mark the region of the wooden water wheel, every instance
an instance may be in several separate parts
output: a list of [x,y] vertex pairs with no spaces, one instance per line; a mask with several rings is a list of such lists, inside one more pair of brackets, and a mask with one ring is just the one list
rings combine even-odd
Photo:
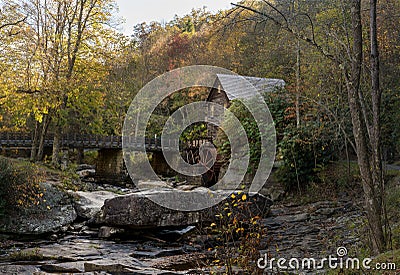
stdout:
[[220,157],[217,153],[216,149],[212,143],[207,141],[200,146],[196,147],[192,146],[185,149],[184,158],[187,163],[192,165],[196,164],[200,164],[202,166],[206,168],[207,172],[202,175],[202,184],[207,187],[211,186],[218,182],[218,178],[219,172],[221,165],[219,161]]

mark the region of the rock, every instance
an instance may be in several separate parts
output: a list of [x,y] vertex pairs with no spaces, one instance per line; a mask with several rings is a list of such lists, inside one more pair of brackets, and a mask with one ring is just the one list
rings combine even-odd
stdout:
[[84,272],[84,263],[80,262],[69,262],[65,263],[51,264],[46,264],[41,266],[41,270],[51,273],[80,273]]
[[300,214],[289,215],[285,215],[274,217],[268,218],[263,221],[267,224],[277,224],[290,223],[306,221],[309,217],[309,214],[307,213],[302,213]]
[[176,189],[183,191],[191,191],[199,187],[196,185],[181,185],[176,187],[178,188]]
[[138,258],[157,258],[171,256],[184,254],[184,252],[182,248],[176,248],[172,249],[167,249],[151,251],[136,251],[131,254],[131,257]]
[[98,237],[101,238],[107,238],[111,237],[111,236],[116,234],[120,234],[124,232],[124,230],[119,228],[115,228],[104,226],[102,226],[99,230]]
[[96,175],[96,171],[93,169],[89,169],[87,170],[82,170],[77,172],[78,176],[82,179],[88,178],[90,177],[94,177]]
[[[106,240],[101,240],[94,238],[87,238],[72,236],[68,236],[61,239],[57,242],[50,243],[46,242],[40,243],[35,249],[29,248],[19,250],[14,248],[9,252],[18,251],[23,255],[29,255],[34,252],[43,257],[41,261],[35,260],[30,260],[24,261],[22,266],[18,263],[8,262],[0,265],[0,274],[110,274],[156,274],[160,275],[175,274],[197,274],[190,271],[180,271],[178,272],[166,270],[152,265],[165,261],[172,270],[188,270],[186,269],[174,269],[169,257],[179,255],[177,259],[181,262],[181,258],[193,265],[193,260],[200,258],[195,253],[191,258],[191,248],[184,245],[179,245],[161,248],[152,242],[148,242],[144,243],[135,241],[117,242]],[[131,255],[136,251],[148,251],[149,253],[145,255]]]
[[181,238],[191,232],[197,228],[194,226],[189,226],[182,229],[178,229],[172,230],[169,229],[163,230],[157,233],[158,236],[163,239],[169,241],[175,241]]
[[145,196],[151,194],[157,195],[161,192],[152,190],[153,191],[139,192],[124,196],[117,197],[106,201],[102,210],[102,222],[107,225],[112,226],[124,226],[132,228],[150,228],[176,226],[189,225],[198,223],[200,219],[200,214],[197,212],[192,212],[174,211],[163,207],[155,203]]
[[112,228],[105,226],[104,226],[99,229],[98,237],[101,238],[109,238],[111,235],[111,230]]
[[[204,210],[191,212],[183,211],[176,211],[162,207],[145,196],[156,196],[163,195],[163,192],[173,192],[166,190],[150,190],[148,191],[135,193],[124,196],[120,196],[106,201],[102,209],[101,222],[109,226],[120,227],[138,228],[177,227],[196,224],[201,221],[215,221],[215,214],[220,213],[225,206],[226,201],[219,202],[220,204]],[[267,214],[271,205],[271,200],[260,194],[257,194],[252,197],[248,196],[248,202],[250,210],[254,215],[263,216]],[[200,198],[206,198],[210,197],[211,190],[205,188],[200,188],[196,189]],[[224,194],[228,197],[231,192],[219,193],[219,195]],[[239,209],[235,209],[241,214]]]
[[52,234],[49,238],[50,240],[55,241],[58,239],[58,235],[56,234]]
[[91,170],[95,169],[95,166],[94,165],[82,164],[80,165],[76,168],[77,173],[78,172],[84,170]]
[[137,188],[141,190],[154,189],[171,189],[171,185],[164,181],[147,181],[139,180],[136,184]]
[[57,232],[63,227],[67,226],[73,222],[76,219],[77,215],[73,206],[70,198],[67,193],[56,187],[48,183],[41,183],[40,187],[43,192],[43,196],[39,204],[28,207],[22,211],[12,210],[14,211],[0,220],[0,232],[18,234],[41,234]]
[[322,209],[318,209],[315,213],[316,214],[325,216],[330,217],[336,213],[337,213],[339,209],[337,208],[320,208]]
[[140,267],[133,264],[128,260],[120,260],[116,262],[112,260],[100,260],[88,262],[84,264],[85,272],[103,272],[123,274],[132,274],[143,275],[147,274],[158,275],[172,275],[185,274],[187,273],[179,272],[165,271],[147,267]]
[[85,262],[84,264],[84,268],[86,272],[98,272],[119,273],[131,273],[135,270],[132,268],[132,264],[128,263],[123,263],[125,262],[119,260],[117,264],[115,261],[103,260],[97,260],[99,261]]
[[111,192],[105,191],[86,192],[80,191],[75,192],[70,192],[70,193],[74,199],[74,205],[78,216],[87,220],[94,219],[99,213],[104,204],[105,200],[114,198],[120,195]]
[[25,265],[12,265],[6,264],[8,265],[0,265],[0,274],[39,274],[40,270],[39,268],[35,266]]
[[83,229],[84,225],[85,227],[85,222],[81,222],[83,223],[76,223],[71,226],[72,227],[71,231],[78,231],[78,232]]
[[[199,268],[198,267],[199,262],[204,261],[204,262],[208,260],[209,256],[204,253],[193,253],[189,254],[171,256],[167,257],[157,258],[153,261],[152,260],[151,266],[155,268],[171,270],[186,270],[195,268]],[[185,274],[197,274],[197,272],[189,272]]]

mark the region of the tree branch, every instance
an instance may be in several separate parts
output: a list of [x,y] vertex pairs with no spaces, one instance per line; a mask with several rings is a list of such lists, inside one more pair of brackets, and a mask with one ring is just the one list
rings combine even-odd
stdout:
[[354,143],[350,138],[348,134],[346,133],[345,129],[336,114],[328,107],[320,102],[316,101],[316,100],[306,96],[299,96],[302,98],[306,100],[308,100],[319,106],[320,106],[326,110],[331,116],[334,120],[337,125],[338,125],[339,129],[342,133],[345,139],[346,140],[347,140],[354,151],[355,152],[357,152],[357,149]]
[[16,92],[22,94],[32,94],[41,93],[41,91],[40,90],[36,90],[26,89],[28,90],[22,89],[17,89]]
[[306,16],[308,19],[310,23],[311,27],[312,36],[312,40],[316,45],[315,34],[315,29],[314,24],[310,16],[311,15],[309,15],[305,13],[300,13],[296,15],[299,16]]
[[263,12],[257,10],[253,8],[249,7],[239,4],[231,3],[231,5],[250,11],[267,18],[274,22],[275,24],[293,35],[299,39],[305,41],[305,42],[313,47],[324,56],[329,59],[333,61],[337,64],[340,64],[340,61],[333,55],[325,51],[322,46],[315,42],[313,38],[310,38],[300,33],[294,29],[289,26],[284,24],[275,18]]
[[262,1],[265,3],[271,8],[277,12],[277,13],[281,15],[284,20],[286,24],[286,28],[289,28],[289,24],[287,19],[285,15],[278,9],[270,3],[268,1],[264,0]]
[[3,24],[4,25],[0,25],[0,30],[6,27],[11,26],[15,26],[23,22],[28,18],[26,17],[22,19],[15,22]]

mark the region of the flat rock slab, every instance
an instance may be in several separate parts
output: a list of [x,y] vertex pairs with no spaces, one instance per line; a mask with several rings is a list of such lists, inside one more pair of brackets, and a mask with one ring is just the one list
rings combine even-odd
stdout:
[[[197,259],[197,253],[186,253],[184,247],[180,247],[160,248],[152,246],[147,246],[149,253],[139,258],[137,254],[131,254],[144,246],[134,242],[118,243],[111,241],[88,239],[74,239],[70,240],[65,240],[58,243],[43,245],[37,250],[30,249],[26,249],[21,252],[29,254],[33,251],[43,256],[44,260],[27,265],[19,265],[18,263],[7,265],[0,265],[0,274],[98,274],[148,274],[169,275],[192,274],[186,271],[172,271],[174,266],[170,259],[180,259],[179,263],[183,263],[188,264],[190,259]],[[159,265],[160,262],[168,263],[169,264]],[[172,269],[162,268],[163,265]]]
[[101,272],[116,273],[146,275],[144,274],[165,275],[173,275],[188,274],[185,272],[180,272],[166,271],[149,267],[142,267],[136,266],[132,260],[128,259],[121,259],[117,261],[103,260],[93,261],[84,263],[85,272]]
[[0,265],[0,274],[37,274],[41,271],[40,270],[39,268],[35,266],[25,265]]

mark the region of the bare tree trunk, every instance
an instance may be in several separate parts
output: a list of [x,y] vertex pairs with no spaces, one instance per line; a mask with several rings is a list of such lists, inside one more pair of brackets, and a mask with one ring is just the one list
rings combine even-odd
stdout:
[[361,10],[361,0],[351,0],[351,9],[353,44],[353,58],[351,62],[351,74],[345,74],[347,85],[349,104],[353,125],[353,130],[357,151],[358,162],[361,175],[365,199],[365,207],[367,214],[373,252],[376,254],[384,250],[384,237],[382,225],[382,210],[380,197],[375,187],[378,184],[376,176],[376,170],[374,166],[374,157],[371,158],[370,149],[368,145],[368,130],[363,116],[363,112],[359,96],[363,56],[362,51],[363,44],[362,35]]
[[42,129],[40,133],[39,148],[38,147],[37,159],[35,160],[39,161],[43,159],[45,137],[47,133],[48,127],[50,123],[51,119],[49,116],[50,115],[44,115],[42,125]]
[[[382,165],[381,138],[381,123],[380,119],[381,115],[381,101],[382,91],[380,85],[380,62],[377,29],[377,0],[370,0],[370,32],[371,54],[371,85],[372,103],[373,121],[371,137],[371,142],[373,161],[373,175],[375,194],[378,200],[380,213],[384,224],[387,225],[383,215],[384,209],[384,183]],[[376,236],[380,238],[377,244],[377,249],[381,252],[385,249],[386,241],[382,231],[382,236]]]
[[296,114],[296,123],[298,129],[300,126],[301,121],[300,120],[300,96],[301,76],[301,54],[300,39],[298,39],[297,42],[297,52],[296,73],[296,100],[295,104]]
[[37,152],[39,140],[39,131],[40,123],[37,121],[35,121],[35,126],[34,133],[31,150],[30,160],[33,162],[35,162],[37,157]]
[[77,164],[83,164],[84,162],[84,149],[82,146],[81,148],[77,148]]
[[[297,128],[299,128],[301,123],[300,116],[300,93],[301,87],[300,89],[301,83],[301,49],[300,38],[297,38],[296,59],[296,100],[295,104],[296,120],[296,124]],[[300,13],[300,1],[295,1],[297,2],[293,2],[293,8],[296,12],[296,14]]]
[[[349,51],[350,57],[345,65],[341,56],[333,55],[329,53],[315,41],[314,37],[308,37],[301,33],[296,28],[292,28],[284,14],[277,9],[273,4],[265,0],[264,2],[271,8],[276,11],[283,17],[284,21],[281,21],[266,13],[241,4],[233,4],[233,5],[255,13],[271,20],[276,24],[293,35],[298,39],[302,39],[327,58],[333,61],[343,69],[348,95],[349,106],[353,127],[353,132],[364,194],[365,200],[365,209],[367,213],[368,224],[371,238],[372,249],[375,254],[382,252],[385,248],[385,237],[383,229],[383,210],[384,198],[380,138],[380,121],[381,93],[379,83],[379,56],[377,34],[376,12],[377,0],[370,0],[370,11],[371,19],[370,23],[371,39],[371,72],[372,86],[371,90],[372,102],[372,106],[365,104],[365,100],[360,85],[363,61],[363,43],[361,13],[361,0],[349,0],[351,7],[351,32],[353,49]],[[367,114],[371,114],[373,120],[371,126]]]

